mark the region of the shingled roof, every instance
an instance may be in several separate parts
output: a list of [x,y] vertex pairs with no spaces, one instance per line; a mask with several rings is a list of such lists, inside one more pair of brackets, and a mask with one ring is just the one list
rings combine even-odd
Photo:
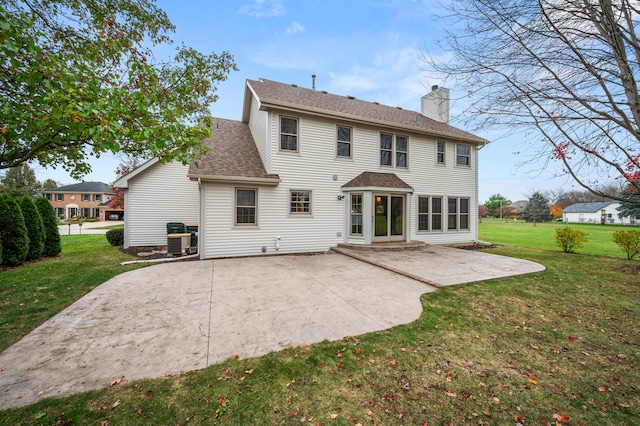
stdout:
[[211,132],[210,138],[204,140],[203,144],[209,148],[209,152],[196,162],[192,162],[189,168],[188,177],[194,179],[231,181],[229,180],[258,182],[277,185],[280,181],[278,175],[267,174],[248,126],[248,124],[238,121],[223,119],[214,119],[214,127]]
[[348,188],[378,188],[401,189],[405,189],[413,191],[413,188],[393,173],[364,172],[342,186],[343,189]]
[[[418,112],[356,99],[351,96],[342,96],[286,84],[264,79],[258,80],[247,80],[248,87],[253,91],[260,101],[260,110],[267,110],[272,108],[303,111],[348,120],[353,120],[386,127],[429,134],[435,136],[446,137],[474,143],[485,144],[487,140],[442,122],[431,119]],[[243,121],[247,121],[249,110],[245,109]]]
[[563,213],[595,213],[600,211],[608,206],[614,202],[610,201],[608,202],[594,202],[580,203],[576,203],[567,207],[563,211]]
[[43,193],[94,193],[107,194],[114,195],[109,185],[101,182],[81,182],[83,183],[78,183],[45,190],[41,191]]

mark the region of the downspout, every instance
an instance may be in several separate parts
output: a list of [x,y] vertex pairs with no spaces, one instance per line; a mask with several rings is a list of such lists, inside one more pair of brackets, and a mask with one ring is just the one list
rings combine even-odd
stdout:
[[199,176],[197,182],[198,184],[198,232],[197,245],[198,255],[201,260],[205,259],[204,258],[204,254],[201,248],[202,246],[202,241],[204,233],[204,229],[203,222],[202,218],[204,217],[202,210],[202,182]]

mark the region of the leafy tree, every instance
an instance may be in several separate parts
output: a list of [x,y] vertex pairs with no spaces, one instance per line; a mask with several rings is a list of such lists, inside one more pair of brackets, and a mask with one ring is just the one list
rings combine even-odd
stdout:
[[20,206],[25,223],[29,240],[29,249],[27,255],[26,260],[34,260],[39,259],[42,255],[44,250],[45,236],[45,232],[42,218],[31,197],[25,196],[16,200]]
[[168,34],[175,29],[165,13],[149,0],[4,0],[0,6],[0,109],[4,112],[0,127],[0,169],[18,166],[27,161],[36,160],[43,166],[61,166],[77,179],[91,171],[88,154],[123,153],[144,158],[157,157],[164,161],[177,160],[186,164],[203,151],[202,141],[210,132],[209,107],[217,98],[217,87],[236,66],[229,52],[205,54],[184,45],[175,48],[175,56],[165,59],[153,57],[151,47],[159,45],[164,48],[173,42]]
[[534,223],[534,227],[537,222],[551,221],[553,217],[551,213],[549,204],[547,198],[540,192],[536,191],[531,196],[527,205],[522,212],[522,217],[525,221]]
[[22,264],[26,259],[29,248],[29,241],[23,215],[19,206],[14,199],[6,194],[0,194],[0,222],[3,226],[0,226],[0,239],[3,248],[2,253],[2,265],[15,266]]
[[[637,28],[640,6],[636,0],[467,0],[446,2],[447,15],[443,19],[444,34],[442,47],[446,52],[446,61],[441,61],[425,52],[425,60],[438,75],[444,75],[464,89],[470,103],[462,119],[473,122],[480,128],[503,128],[506,134],[526,134],[528,142],[537,147],[531,158],[555,160],[582,187],[599,196],[611,196],[597,188],[603,177],[631,184],[636,190],[640,189],[640,77],[640,41]],[[613,198],[634,203],[640,202],[618,193]]]
[[45,234],[44,250],[43,254],[52,257],[58,255],[62,250],[60,236],[58,228],[58,222],[53,208],[49,202],[44,198],[40,197],[35,199],[35,204],[42,218]]
[[500,194],[494,194],[489,197],[488,201],[483,204],[489,210],[489,214],[495,217],[498,217],[500,212],[500,208],[511,204],[510,200]]
[[52,189],[56,188],[60,186],[55,180],[49,178],[44,181],[41,188],[46,190],[48,189]]
[[[115,171],[116,175],[116,180],[131,172],[137,168],[142,164],[137,158],[131,158],[127,161],[119,164],[119,165]],[[114,187],[111,183],[110,188],[114,195],[110,196],[110,208],[119,209],[124,207],[124,193],[123,189]]]
[[5,193],[14,198],[18,198],[24,196],[34,196],[41,188],[40,182],[38,181],[34,172],[28,164],[24,163],[20,165],[9,169],[0,180],[0,192]]

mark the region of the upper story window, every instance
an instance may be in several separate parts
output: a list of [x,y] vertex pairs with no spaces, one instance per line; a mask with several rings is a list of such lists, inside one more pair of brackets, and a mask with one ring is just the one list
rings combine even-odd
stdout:
[[471,146],[468,144],[456,144],[456,165],[465,166],[470,166],[471,164],[470,160],[471,156]]
[[91,199],[91,194],[81,194],[81,201],[90,201]]
[[380,135],[380,165],[401,168],[406,168],[408,163],[408,137],[404,136],[382,133]]
[[94,194],[93,199],[95,201],[102,201],[102,194]]
[[445,158],[446,148],[446,142],[444,141],[436,141],[436,163],[439,164],[445,164],[446,156]]
[[307,190],[291,190],[290,193],[290,214],[311,214],[311,191]]
[[52,200],[52,194],[48,193],[46,195],[45,193],[45,198],[50,201]]
[[54,194],[55,198],[54,197],[55,201],[64,201],[64,194],[60,193],[58,193]]
[[235,193],[235,225],[257,225],[257,189],[241,188],[236,188]]
[[337,150],[336,152],[338,157],[351,158],[352,154],[352,138],[353,130],[351,127],[337,126]]
[[289,117],[280,117],[280,150],[285,151],[291,151],[298,152],[298,119]]

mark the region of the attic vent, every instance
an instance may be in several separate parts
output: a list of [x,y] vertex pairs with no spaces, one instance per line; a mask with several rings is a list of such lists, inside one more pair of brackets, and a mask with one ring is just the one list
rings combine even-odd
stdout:
[[321,93],[325,94],[329,93],[327,91],[323,90],[322,89]]
[[352,100],[356,99],[355,96],[347,95],[348,100],[349,99],[353,99]]
[[297,84],[291,84],[292,87],[298,87]]

